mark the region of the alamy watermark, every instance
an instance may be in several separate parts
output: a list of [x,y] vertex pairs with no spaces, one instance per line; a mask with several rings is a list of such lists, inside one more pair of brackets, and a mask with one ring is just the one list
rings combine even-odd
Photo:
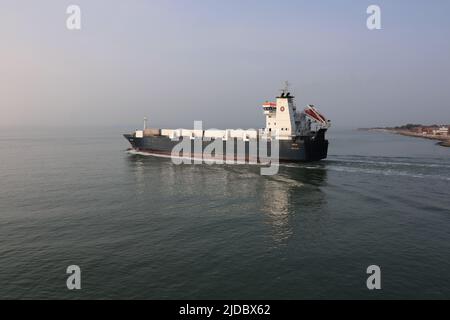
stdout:
[[[66,26],[68,30],[81,30],[81,9],[79,5],[71,4],[66,9],[66,14],[70,15],[66,18]],[[381,22],[381,9],[379,5],[373,4],[367,7],[366,12],[369,15],[366,21],[366,25],[369,30],[378,30],[382,29]]]
[[369,16],[366,21],[366,25],[369,30],[380,30],[381,28],[381,10],[380,6],[376,5],[371,5],[367,7],[366,13],[370,15]]
[[[71,265],[67,267],[66,272],[69,276],[66,281],[66,285],[69,290],[81,290],[81,268],[77,265]],[[367,289],[372,290],[381,290],[381,268],[377,265],[371,265],[367,267],[366,272],[369,276],[366,281]]]
[[367,268],[366,273],[370,275],[366,281],[366,285],[369,290],[380,290],[381,288],[381,270],[379,266],[375,265],[371,265]]
[[279,163],[280,137],[277,135],[270,135],[264,134],[259,130],[251,129],[243,130],[239,129],[233,130],[221,130],[213,129],[203,130],[202,121],[194,121],[194,130],[179,129],[170,131],[170,140],[178,142],[172,149],[171,154],[172,162],[177,165],[184,164],[241,164],[245,163],[250,164],[261,164],[261,175],[274,175],[278,173]]
[[66,272],[69,276],[66,281],[66,285],[69,290],[80,290],[81,288],[81,268],[77,265],[71,265],[67,267]]
[[69,15],[66,20],[66,26],[68,30],[80,30],[81,28],[81,8],[77,5],[69,5],[66,10],[66,13]]

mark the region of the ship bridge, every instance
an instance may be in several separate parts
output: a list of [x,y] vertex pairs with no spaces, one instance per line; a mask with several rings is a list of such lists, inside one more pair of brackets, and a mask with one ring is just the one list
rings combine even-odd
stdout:
[[274,102],[270,102],[266,101],[263,105],[264,114],[266,115],[273,114],[276,112],[276,103]]

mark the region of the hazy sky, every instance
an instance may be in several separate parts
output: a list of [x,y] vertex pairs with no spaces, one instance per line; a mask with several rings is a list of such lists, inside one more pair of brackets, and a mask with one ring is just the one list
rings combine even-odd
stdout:
[[[290,80],[299,107],[311,102],[331,119],[335,127],[390,125],[412,122],[427,123],[450,123],[450,1],[380,1],[374,0],[330,1],[199,1],[152,1],[42,0],[38,1],[0,0],[0,125],[109,125],[140,126],[142,117],[148,116],[153,127],[191,127],[194,120],[203,120],[206,127],[260,127],[264,123],[260,104],[278,94],[284,80]],[[366,26],[367,6],[378,3],[382,11],[382,30],[369,31]],[[81,7],[81,31],[71,31],[66,28],[66,7],[74,3]]]

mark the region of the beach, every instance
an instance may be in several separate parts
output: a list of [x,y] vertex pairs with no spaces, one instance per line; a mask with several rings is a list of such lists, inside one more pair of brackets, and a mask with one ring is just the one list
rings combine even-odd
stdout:
[[450,136],[434,135],[425,135],[414,132],[407,130],[392,129],[386,128],[376,128],[374,129],[369,129],[366,131],[371,131],[384,132],[397,134],[407,136],[420,138],[432,140],[438,140],[437,144],[441,146],[448,147],[450,147]]

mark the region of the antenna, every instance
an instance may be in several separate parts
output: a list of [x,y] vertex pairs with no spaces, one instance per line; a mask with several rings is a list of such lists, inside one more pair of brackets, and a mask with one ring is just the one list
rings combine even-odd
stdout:
[[281,90],[282,94],[282,96],[286,95],[289,91],[289,88],[291,84],[287,81],[285,81],[284,84],[285,85],[283,89]]

